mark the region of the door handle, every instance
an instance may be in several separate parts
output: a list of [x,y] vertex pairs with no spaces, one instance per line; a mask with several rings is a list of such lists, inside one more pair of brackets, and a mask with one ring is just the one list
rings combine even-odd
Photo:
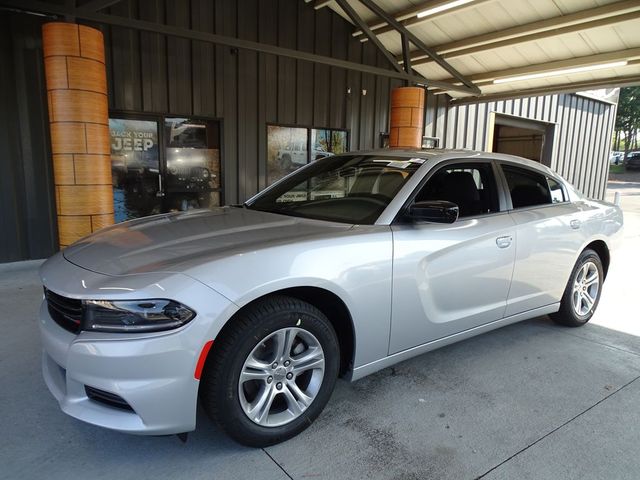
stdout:
[[510,246],[513,240],[512,236],[503,236],[496,238],[496,243],[499,248],[506,248]]
[[580,220],[574,219],[570,221],[570,225],[572,229],[578,229],[581,227],[581,223]]

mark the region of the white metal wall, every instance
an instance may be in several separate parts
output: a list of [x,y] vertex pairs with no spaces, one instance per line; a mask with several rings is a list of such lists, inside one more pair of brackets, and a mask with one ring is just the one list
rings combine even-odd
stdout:
[[551,167],[574,185],[580,191],[592,198],[604,198],[609,165],[608,160],[617,106],[573,94],[561,94],[450,106],[446,95],[428,95],[425,113],[425,135],[439,137],[441,148],[462,148],[485,151],[489,149],[487,131],[490,125],[490,112],[501,113],[556,124],[554,144],[552,152]]

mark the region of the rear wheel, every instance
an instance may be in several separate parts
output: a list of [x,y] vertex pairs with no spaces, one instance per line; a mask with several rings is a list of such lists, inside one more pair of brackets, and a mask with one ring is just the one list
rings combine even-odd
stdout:
[[590,249],[586,249],[581,254],[575,266],[562,298],[560,308],[558,312],[550,315],[555,322],[566,326],[575,327],[581,326],[587,323],[593,315],[599,302],[604,278],[602,264],[600,258],[596,252]]
[[202,405],[209,415],[236,441],[249,446],[262,447],[283,441],[296,435],[308,427],[324,408],[333,390],[338,373],[340,352],[335,331],[326,316],[312,305],[297,299],[283,296],[273,296],[249,307],[238,316],[215,344],[206,365],[200,390]]

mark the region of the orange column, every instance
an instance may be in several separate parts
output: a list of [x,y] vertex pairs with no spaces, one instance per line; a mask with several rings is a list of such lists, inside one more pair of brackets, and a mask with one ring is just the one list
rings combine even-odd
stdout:
[[392,147],[415,148],[421,148],[422,144],[425,95],[425,88],[417,87],[400,87],[392,90],[391,95],[389,146]]
[[58,220],[59,242],[61,248],[66,247],[80,238],[114,222],[108,119],[107,89],[103,34],[98,30],[78,24],[53,22],[43,25],[43,47],[49,112],[50,130]]

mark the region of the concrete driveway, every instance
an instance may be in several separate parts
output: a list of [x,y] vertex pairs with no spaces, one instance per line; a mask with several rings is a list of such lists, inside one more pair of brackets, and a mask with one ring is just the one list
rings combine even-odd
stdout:
[[610,184],[609,194],[620,190],[627,225],[624,245],[614,256],[599,309],[591,323],[580,330],[557,327],[545,317],[510,326],[413,359],[351,384],[340,381],[331,401],[316,423],[298,437],[283,444],[261,450],[239,447],[215,429],[205,416],[200,415],[197,430],[184,445],[175,437],[133,437],[86,425],[61,413],[45,386],[40,373],[40,349],[35,318],[41,296],[35,265],[3,267],[0,273],[0,318],[4,331],[0,338],[0,478],[95,479],[338,479],[565,479],[640,478],[640,317],[637,312],[637,281],[640,270],[640,182],[621,180]]

